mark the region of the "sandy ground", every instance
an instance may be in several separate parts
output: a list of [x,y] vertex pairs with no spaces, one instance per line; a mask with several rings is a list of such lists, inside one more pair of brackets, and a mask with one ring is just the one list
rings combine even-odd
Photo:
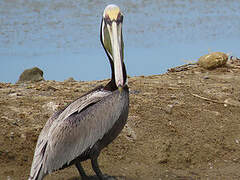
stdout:
[[[240,67],[238,61],[223,67],[210,71],[201,69],[196,65],[191,65],[174,68],[167,73],[161,75],[134,77],[129,77],[130,95],[130,112],[127,124],[120,136],[101,153],[99,160],[100,167],[104,173],[128,180],[161,180],[220,179],[240,179],[240,76]],[[44,124],[54,111],[63,107],[84,93],[101,84],[106,84],[107,80],[102,81],[78,82],[69,80],[64,82],[46,81],[37,83],[13,84],[0,83],[0,180],[16,180],[27,179],[29,173],[34,150],[37,138]],[[70,167],[47,176],[46,180],[72,180],[80,178],[75,167]],[[94,175],[88,160],[83,164],[88,174]]]

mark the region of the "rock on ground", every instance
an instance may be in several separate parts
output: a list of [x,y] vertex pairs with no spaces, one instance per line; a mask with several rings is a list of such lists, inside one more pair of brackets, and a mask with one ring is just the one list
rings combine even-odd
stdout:
[[24,70],[24,71],[20,76],[18,82],[19,83],[26,82],[28,81],[35,82],[39,81],[44,80],[43,75],[43,71],[37,67],[32,67],[34,68]]
[[198,61],[198,64],[202,67],[208,69],[214,69],[225,65],[228,59],[228,55],[224,53],[220,52],[214,52],[209,54],[208,54],[200,57]]

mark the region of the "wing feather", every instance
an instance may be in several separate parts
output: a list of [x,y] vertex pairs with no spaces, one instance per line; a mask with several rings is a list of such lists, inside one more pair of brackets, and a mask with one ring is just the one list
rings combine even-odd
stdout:
[[102,99],[102,98],[107,96],[111,94],[111,93],[112,92],[99,89],[100,90],[95,91],[84,96],[78,99],[69,105],[59,116],[57,120],[60,121],[65,119],[71,115],[76,112],[79,112],[89,105],[93,103],[95,103]]
[[68,116],[68,118],[61,122],[57,128],[52,129],[51,134],[53,134],[49,138],[49,143],[46,151],[48,152],[48,159],[46,159],[46,163],[45,170],[49,172],[56,170],[60,168],[64,165],[69,163],[80,155],[86,150],[91,147],[100,139],[112,128],[114,124],[119,118],[123,108],[128,104],[127,98],[125,95],[121,95],[124,93],[113,92],[108,96],[92,106],[90,106],[87,110],[73,116]]
[[39,179],[39,180],[43,178],[44,176],[42,169],[44,159],[47,145],[48,141],[48,131],[51,126],[52,122],[57,119],[57,118],[62,111],[57,111],[59,112],[54,113],[52,117],[49,118],[41,132],[38,138],[37,144],[35,150],[32,164],[30,173],[29,180],[35,180]]

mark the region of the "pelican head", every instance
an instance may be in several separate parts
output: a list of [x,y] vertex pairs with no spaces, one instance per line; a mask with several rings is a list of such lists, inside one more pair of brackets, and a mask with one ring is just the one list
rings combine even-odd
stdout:
[[120,91],[123,86],[124,86],[123,65],[123,48],[122,29],[123,15],[121,12],[119,7],[115,5],[111,4],[106,7],[103,13],[102,23],[101,28],[101,41],[108,56],[114,68],[113,73],[114,71],[114,76],[116,85],[119,89]]

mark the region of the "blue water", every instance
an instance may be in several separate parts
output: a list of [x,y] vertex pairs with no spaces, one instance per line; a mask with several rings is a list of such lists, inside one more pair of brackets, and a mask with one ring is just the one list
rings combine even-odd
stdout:
[[10,82],[15,83],[23,70],[29,68],[36,66],[44,70],[44,79],[62,81],[72,76],[75,80],[96,80],[105,79],[110,77],[110,68],[107,58],[99,40],[99,31],[102,13],[103,9],[107,4],[114,3],[120,6],[124,14],[124,22],[123,31],[125,46],[125,61],[128,73],[131,76],[159,74],[166,72],[168,68],[188,62],[196,61],[199,57],[209,52],[220,51],[236,56],[240,57],[240,4],[239,0],[157,0],[147,1],[143,0],[135,1],[101,1],[79,0],[43,0],[39,1],[21,0],[4,0],[0,2],[0,82]]

